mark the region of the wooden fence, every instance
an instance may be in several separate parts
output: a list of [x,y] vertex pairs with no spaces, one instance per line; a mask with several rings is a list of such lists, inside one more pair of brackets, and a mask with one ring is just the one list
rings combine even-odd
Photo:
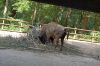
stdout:
[[[65,27],[70,29],[70,38],[72,39],[85,41],[94,42],[100,42],[100,33],[99,31],[89,30],[83,29],[79,29],[77,28]],[[85,34],[85,32],[88,32],[90,34]],[[97,32],[99,35],[99,36],[97,36]],[[72,34],[74,36],[71,37]],[[83,37],[86,36],[88,37]],[[72,29],[72,33],[71,31]],[[80,32],[82,33],[79,33]],[[97,39],[99,40],[96,40]]]
[[[22,28],[28,27],[33,25],[23,25],[23,23],[27,23],[31,21],[23,21],[23,20],[13,19],[13,18],[0,18],[0,21],[2,21],[0,22],[1,30],[6,30],[4,29],[4,26],[10,26],[11,24],[5,24],[5,22],[3,22],[3,19],[4,21],[10,21],[10,22],[20,22],[20,25],[13,25],[15,27],[19,28],[19,31],[16,32],[22,32]],[[14,31],[14,30],[9,30],[9,31]],[[1,23],[2,22],[2,23]]]
[[[75,28],[67,27],[65,28],[69,28],[71,33],[70,32],[70,37],[69,38],[71,39],[80,40],[94,42],[99,42],[100,40],[100,36],[96,36],[96,33],[99,33],[100,35],[100,32],[98,31],[88,30]],[[24,22],[28,23],[30,21],[26,21],[14,19],[2,18],[0,18],[0,21],[6,20],[7,21],[11,21],[20,22],[20,25],[14,25],[14,26],[19,28],[19,31],[17,32],[22,32],[21,29],[22,28],[28,27],[33,25],[29,25],[23,26],[22,22],[23,24],[23,22],[26,23]],[[2,26],[2,29],[0,30],[4,30],[4,26],[10,26],[10,24],[8,24],[0,23],[0,26]],[[88,32],[92,34],[90,35],[88,35],[83,32]],[[98,41],[96,40],[94,39],[98,39]],[[88,37],[83,37],[86,36]],[[11,29],[10,31],[12,31]]]

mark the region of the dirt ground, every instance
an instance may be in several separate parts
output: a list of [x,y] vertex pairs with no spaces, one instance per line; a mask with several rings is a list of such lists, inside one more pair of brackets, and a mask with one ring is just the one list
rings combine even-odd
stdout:
[[[65,45],[67,49],[67,51],[65,51],[65,49],[61,52],[51,52],[45,51],[47,52],[43,51],[37,51],[33,50],[35,51],[31,50],[32,51],[28,50],[24,50],[22,51],[18,49],[0,49],[0,66],[100,66],[100,60],[95,59],[94,57],[93,59],[93,56],[98,58],[99,59],[100,53],[100,46],[99,46],[100,44],[88,42],[83,41],[71,40],[66,40],[65,43],[66,43]],[[83,55],[80,55],[75,54],[75,52],[76,54],[78,50],[79,51],[83,53]],[[62,53],[64,52],[68,53],[66,55]],[[86,54],[90,56],[83,56],[85,55],[86,55]],[[70,54],[70,52],[73,53],[73,54]],[[71,49],[68,49],[69,48]],[[76,48],[78,49],[75,49]]]
[[83,57],[74,55],[64,55],[60,53],[59,54],[57,53],[42,53],[36,52],[22,51],[11,49],[1,49],[0,52],[0,66],[100,66],[100,61],[96,60],[92,58]]
[[[43,48],[46,48],[45,50],[39,50],[39,52],[36,48],[36,50],[31,49],[30,51],[30,49],[21,51],[22,50],[16,49],[0,49],[0,66],[100,66],[100,43],[95,43],[82,41],[74,40],[68,39],[70,40],[65,40],[64,43],[63,51],[61,52],[59,52],[59,47],[55,50],[54,50],[53,46],[46,45],[46,47],[45,46],[41,45],[38,46],[43,46]],[[6,35],[6,34],[6,32],[2,31],[4,32],[0,32],[0,48],[1,46],[8,47],[15,47],[19,48],[19,47],[24,48],[25,48],[25,44],[27,49],[28,48],[27,45],[28,43],[29,45],[30,41],[28,42],[25,40],[20,40],[22,38],[19,38],[19,40],[16,40],[14,37],[20,37],[20,35],[23,36],[24,36],[24,35],[20,33],[21,34],[12,32],[7,33],[8,34],[11,34],[11,37],[4,37],[9,35]],[[41,49],[41,47],[39,48]],[[18,47],[17,46],[18,44]]]
[[68,39],[70,40],[65,40],[65,43],[68,45],[74,46],[78,48],[76,49],[79,49],[83,54],[87,54],[95,57],[99,59],[100,55],[100,43],[96,43],[83,41],[74,40]]

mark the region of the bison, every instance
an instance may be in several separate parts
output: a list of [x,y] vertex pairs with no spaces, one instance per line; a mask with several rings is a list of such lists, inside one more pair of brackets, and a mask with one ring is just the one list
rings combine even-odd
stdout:
[[59,39],[61,39],[61,46],[60,50],[62,50],[64,39],[67,33],[67,38],[68,40],[69,33],[69,29],[64,27],[64,26],[58,24],[54,22],[49,22],[51,23],[41,25],[40,34],[40,36],[39,37],[42,43],[50,42],[50,41],[56,45],[55,48],[58,46]]

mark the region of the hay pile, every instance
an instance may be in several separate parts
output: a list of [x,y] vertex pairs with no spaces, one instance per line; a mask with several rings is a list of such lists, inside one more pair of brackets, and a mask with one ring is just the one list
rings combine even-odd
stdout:
[[[28,45],[30,45],[30,46],[27,46],[31,48],[31,47],[38,48],[38,49],[42,49],[42,50],[50,50],[54,48],[52,45],[52,44],[48,43],[48,44],[42,44],[38,37],[40,32],[39,32],[39,29],[36,29],[36,27],[33,26],[33,27],[31,27],[31,29],[28,31],[28,33],[27,33],[27,38],[26,39],[27,39],[27,41],[29,44]],[[30,42],[30,43],[29,42]]]

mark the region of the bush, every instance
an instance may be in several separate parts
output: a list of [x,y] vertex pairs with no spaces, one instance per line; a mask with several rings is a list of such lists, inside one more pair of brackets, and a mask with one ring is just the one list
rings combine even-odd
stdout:
[[96,34],[95,32],[96,39],[95,37],[95,41],[100,42],[100,33],[98,32]]

